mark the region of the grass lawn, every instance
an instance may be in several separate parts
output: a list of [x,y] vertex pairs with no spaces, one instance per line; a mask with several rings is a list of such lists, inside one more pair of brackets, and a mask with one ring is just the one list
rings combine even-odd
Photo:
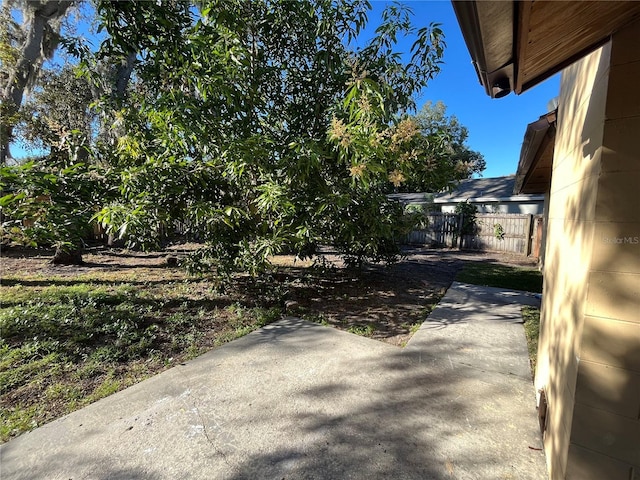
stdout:
[[498,287],[540,293],[542,292],[542,274],[535,268],[513,266],[490,262],[485,262],[473,261],[471,262],[466,262],[463,268],[456,276],[456,280],[460,282],[493,287]]
[[33,428],[113,393],[167,368],[194,357],[215,346],[230,341],[281,317],[280,307],[252,306],[235,299],[217,294],[214,283],[206,279],[191,279],[177,269],[135,268],[127,271],[94,273],[70,277],[31,275],[11,275],[3,277],[0,292],[0,441],[5,442],[11,437]]
[[[315,269],[286,258],[278,258],[278,271],[271,276],[254,281],[241,276],[224,285],[212,277],[191,278],[181,269],[167,266],[166,252],[144,253],[105,250],[86,255],[86,265],[78,267],[54,267],[48,264],[49,257],[38,253],[3,253],[0,286],[0,443],[120,390],[278,319],[284,312],[402,347],[443,295],[463,263],[482,279],[474,265],[451,256],[415,253],[393,267],[370,267],[357,273],[340,267]],[[495,270],[493,264],[485,263],[485,269]],[[511,283],[509,288],[524,288]]]
[[540,309],[530,306],[526,306],[522,308],[522,313],[524,321],[524,329],[527,340],[530,363],[532,371],[532,375],[535,375],[538,345],[540,317]]

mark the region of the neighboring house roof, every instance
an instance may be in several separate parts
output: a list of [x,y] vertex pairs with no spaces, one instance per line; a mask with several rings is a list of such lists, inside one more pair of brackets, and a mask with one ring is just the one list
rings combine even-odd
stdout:
[[434,197],[434,203],[456,203],[468,201],[477,203],[492,202],[520,202],[541,201],[545,197],[541,195],[513,195],[516,179],[515,175],[499,177],[489,178],[480,178],[464,180],[453,190],[449,192],[438,194]]
[[389,198],[399,201],[404,204],[423,204],[427,203],[442,204],[455,204],[468,201],[475,203],[513,202],[519,203],[544,201],[544,195],[518,194],[513,194],[516,181],[516,175],[510,175],[501,177],[468,179],[463,181],[451,191],[434,194],[430,193],[402,193],[390,194]]
[[551,76],[608,41],[612,33],[640,17],[640,1],[608,1],[604,2],[570,1],[563,2],[526,0],[519,1],[453,0],[452,3],[479,79],[487,94],[494,98],[498,98],[512,91],[519,94]]

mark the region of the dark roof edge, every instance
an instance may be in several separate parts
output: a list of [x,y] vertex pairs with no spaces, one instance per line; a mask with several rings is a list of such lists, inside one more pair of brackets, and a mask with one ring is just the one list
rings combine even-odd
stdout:
[[480,31],[478,14],[475,1],[468,1],[452,0],[453,9],[456,16],[464,39],[471,57],[474,68],[480,84],[483,86],[487,95],[491,96],[491,91],[489,87],[488,80],[481,72],[486,72],[486,60],[484,54],[484,48]]
[[[488,4],[501,2],[485,2],[473,0],[450,0],[468,50],[471,56],[473,65],[480,83],[484,88],[487,95],[494,99],[503,97],[515,90],[515,77],[517,70],[514,63],[515,59],[515,52],[509,51],[509,60],[490,70],[486,55],[486,47],[483,37],[483,30],[480,20],[479,7],[484,15],[488,15]],[[512,13],[510,20],[511,41],[515,46],[515,30],[516,26],[515,19],[515,2],[502,1],[503,4],[511,3]]]
[[541,201],[544,200],[544,195],[536,194],[519,194],[508,197],[478,196],[443,198],[434,197],[433,202],[435,204],[441,204],[450,203],[455,204],[468,201],[473,203],[474,202],[480,203],[487,202],[517,202],[521,203]]

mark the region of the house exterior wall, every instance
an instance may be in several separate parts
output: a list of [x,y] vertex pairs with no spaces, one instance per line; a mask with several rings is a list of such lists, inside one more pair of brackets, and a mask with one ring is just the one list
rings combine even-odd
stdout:
[[579,479],[640,480],[640,201],[640,89],[640,22],[613,35],[612,41],[563,72],[549,207],[548,231],[545,258],[545,278],[536,387],[544,389],[548,405],[545,447],[551,479]]
[[613,480],[640,479],[640,185],[640,72],[640,21],[613,35],[611,46],[611,55],[597,195],[595,199],[594,238],[591,267],[589,272],[584,324],[581,344],[572,432],[567,471],[567,478],[605,478]]
[[548,230],[547,226],[549,222],[549,216],[550,194],[550,188],[545,192],[544,201],[545,206],[543,210],[542,243],[541,250],[538,265],[541,271],[544,272],[545,266],[546,251],[546,247],[548,235]]
[[580,343],[584,318],[584,308],[593,242],[595,206],[603,132],[608,70],[609,46],[605,46],[564,71],[562,76],[549,205],[540,337],[536,383],[537,390],[544,389],[548,406],[544,439],[548,465],[552,479],[564,479],[573,418]]

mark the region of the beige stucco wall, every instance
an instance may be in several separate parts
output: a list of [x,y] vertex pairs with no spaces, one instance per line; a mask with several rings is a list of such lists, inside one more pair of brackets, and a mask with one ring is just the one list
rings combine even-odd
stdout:
[[640,479],[640,88],[640,21],[613,36],[598,187],[595,205],[593,254],[589,275],[583,332],[581,341],[572,434],[566,477],[578,479],[605,478],[612,480]]
[[545,389],[548,405],[545,445],[551,478],[564,478],[572,423],[580,343],[583,325],[586,290],[591,263],[594,228],[595,206],[603,133],[610,46],[605,46],[563,72],[558,113],[558,122],[551,183],[545,263],[545,279],[536,387]]
[[545,446],[551,479],[596,479],[619,480],[640,479],[640,87],[640,23],[614,35],[611,42],[563,72],[550,197],[542,320],[536,386],[545,389],[549,406]]

